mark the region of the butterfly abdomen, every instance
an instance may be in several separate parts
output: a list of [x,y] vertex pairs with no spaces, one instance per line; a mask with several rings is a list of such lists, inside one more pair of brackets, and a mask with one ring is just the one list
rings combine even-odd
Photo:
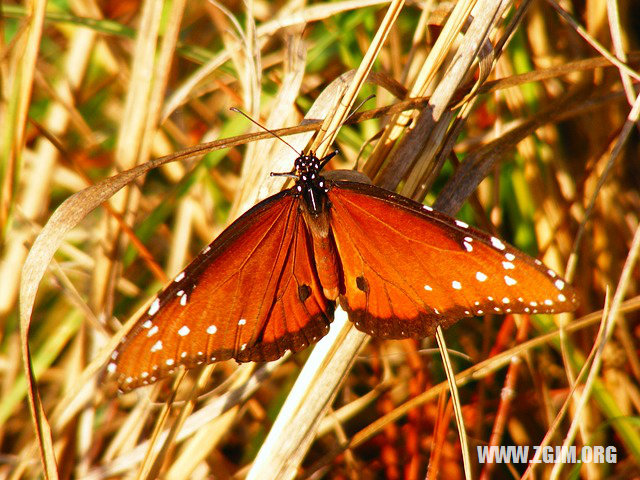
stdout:
[[323,190],[318,197],[320,208],[317,213],[313,213],[305,201],[301,201],[301,207],[304,219],[309,232],[313,246],[313,255],[319,279],[322,286],[324,295],[330,300],[335,301],[338,297],[340,288],[341,268],[339,259],[334,241],[331,233],[330,218],[330,207],[326,193]]

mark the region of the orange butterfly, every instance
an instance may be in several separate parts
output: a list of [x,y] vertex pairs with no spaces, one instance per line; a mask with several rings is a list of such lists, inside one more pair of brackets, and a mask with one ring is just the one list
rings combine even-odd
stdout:
[[159,295],[114,352],[106,369],[122,391],[149,384],[172,373],[180,364],[188,367],[235,358],[239,362],[276,360],[289,350],[296,352],[319,340],[328,332],[336,301],[346,310],[357,329],[376,337],[388,339],[419,338],[433,334],[437,326],[445,327],[462,318],[491,313],[551,313],[571,311],[577,307],[576,293],[558,275],[542,264],[496,238],[419,203],[370,184],[339,180],[320,172],[337,151],[319,159],[312,153],[295,159],[294,186],[262,201],[235,221],[191,262]]

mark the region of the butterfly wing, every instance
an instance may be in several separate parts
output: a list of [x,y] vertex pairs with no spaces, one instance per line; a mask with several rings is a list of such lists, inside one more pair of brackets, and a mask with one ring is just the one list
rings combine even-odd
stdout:
[[340,300],[358,329],[377,337],[388,338],[422,337],[433,334],[438,325],[447,326],[461,318],[489,313],[550,313],[574,310],[577,304],[575,293],[563,280],[542,264],[496,238],[411,200],[375,186],[351,182],[335,182],[328,193],[331,206],[331,226],[344,274],[344,290]]
[[107,370],[116,380],[120,389],[124,391],[155,381],[171,373],[180,365],[188,367],[234,358],[240,361],[265,361],[277,359],[287,350],[298,351],[326,334],[333,312],[333,304],[324,297],[313,264],[309,235],[298,207],[299,200],[288,190],[259,203],[232,224],[162,291],[113,353]]

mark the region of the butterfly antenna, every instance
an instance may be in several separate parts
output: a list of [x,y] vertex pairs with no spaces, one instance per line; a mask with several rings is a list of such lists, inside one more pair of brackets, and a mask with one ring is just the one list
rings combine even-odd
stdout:
[[[370,95],[366,98],[354,109],[349,114],[343,123],[343,124],[348,122],[352,117],[355,113],[357,113],[364,104],[376,96],[377,95],[374,94]],[[320,146],[329,138],[332,136],[335,131],[339,129],[343,125],[340,125],[326,137],[325,138],[318,146],[317,150],[319,150]]]
[[303,155],[299,152],[290,144],[279,135],[273,131],[267,128],[236,107],[232,107],[229,109],[244,116],[250,121],[265,131],[269,133],[280,140],[288,146],[299,156]]
[[299,178],[297,176],[297,175],[291,172],[271,172],[270,175],[272,177],[283,177],[295,179]]
[[365,103],[377,96],[374,94],[372,94],[367,97],[350,113],[345,121],[345,123],[349,121],[353,115],[359,111]]

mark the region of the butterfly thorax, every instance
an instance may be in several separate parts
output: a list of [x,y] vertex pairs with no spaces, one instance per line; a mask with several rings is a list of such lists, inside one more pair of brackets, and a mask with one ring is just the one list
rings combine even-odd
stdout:
[[324,178],[320,173],[323,165],[314,153],[311,152],[307,155],[300,155],[295,162],[295,174],[297,178],[294,190],[297,194],[301,196],[307,211],[310,215],[317,217],[326,211],[328,186]]

